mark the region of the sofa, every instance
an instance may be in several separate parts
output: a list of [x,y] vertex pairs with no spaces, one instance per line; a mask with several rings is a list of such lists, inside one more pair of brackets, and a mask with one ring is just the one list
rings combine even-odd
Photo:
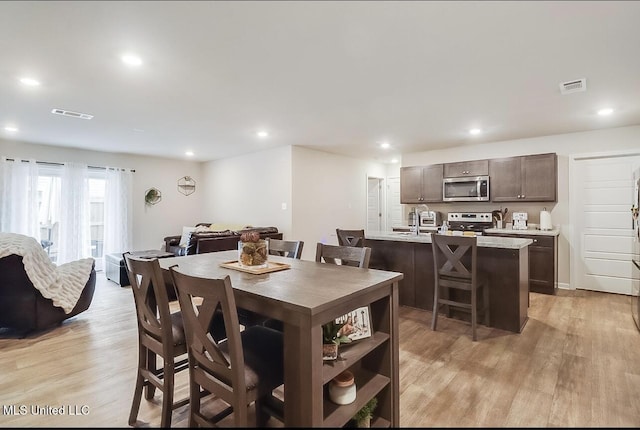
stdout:
[[23,256],[13,254],[0,258],[0,327],[26,331],[46,329],[61,323],[65,320],[81,313],[88,309],[94,296],[96,277],[95,266],[92,267],[90,275],[75,306],[68,314],[60,307],[54,306],[52,300],[46,298],[36,289],[25,271],[23,263]]
[[[221,230],[209,228],[217,226],[211,223],[197,223],[193,232],[188,233],[188,240],[185,239],[186,234],[169,236],[164,238],[165,246],[165,251],[172,253],[177,256],[197,254],[237,249],[240,237],[243,233],[254,231],[259,233],[261,238],[283,239],[283,236],[276,227],[246,227],[239,229],[223,229]],[[184,241],[181,247],[181,239]]]

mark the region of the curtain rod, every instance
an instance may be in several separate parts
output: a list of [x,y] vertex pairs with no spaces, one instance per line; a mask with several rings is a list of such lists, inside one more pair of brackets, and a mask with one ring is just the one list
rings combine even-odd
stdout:
[[[64,163],[54,162],[36,161],[37,164],[49,165],[53,165],[64,166]],[[107,168],[108,167],[100,166],[90,166],[86,166],[91,169],[95,169],[106,170]],[[135,169],[115,168],[115,167],[112,169],[119,170],[123,170],[121,171],[129,170],[134,173],[135,173]],[[7,161],[14,161],[29,162],[29,160],[16,160],[12,158],[6,158]]]

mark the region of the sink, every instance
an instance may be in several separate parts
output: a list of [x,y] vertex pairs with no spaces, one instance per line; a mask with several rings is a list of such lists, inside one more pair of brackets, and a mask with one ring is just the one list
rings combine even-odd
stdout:
[[[393,232],[391,233],[395,235],[410,236],[415,236],[417,235],[413,232]],[[430,233],[422,232],[418,234],[420,235],[418,236],[426,236],[430,235]]]

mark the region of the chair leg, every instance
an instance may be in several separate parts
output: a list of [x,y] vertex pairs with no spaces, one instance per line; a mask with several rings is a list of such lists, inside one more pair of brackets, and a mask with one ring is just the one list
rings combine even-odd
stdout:
[[439,305],[438,306],[439,296],[439,287],[436,282],[436,284],[434,287],[434,299],[433,306],[432,323],[431,327],[432,331],[435,331],[437,326],[438,311]]
[[136,379],[136,383],[129,419],[128,423],[131,427],[136,423],[140,405],[142,397],[142,393],[144,386],[144,378],[141,373],[141,369],[146,365],[146,348],[139,346],[139,360]]
[[[192,379],[190,382],[190,396],[189,405],[190,409],[189,418],[189,427],[192,428],[198,426],[195,420],[195,415],[200,413],[201,401],[201,389],[199,385]],[[192,372],[191,367],[188,372]]]
[[472,340],[475,341],[477,340],[476,330],[477,328],[477,314],[478,310],[477,301],[477,292],[474,288],[471,293],[471,314],[472,336]]
[[[157,367],[156,354],[150,350],[145,348],[146,350],[146,368],[153,373],[156,373]],[[148,383],[146,389],[145,396],[146,400],[152,400],[155,394],[155,390],[156,388],[154,384]]]
[[264,408],[265,398],[260,398],[255,400],[256,427],[265,427],[270,417]]
[[172,413],[173,407],[174,385],[174,369],[173,360],[165,360],[164,366],[163,385],[163,394],[162,392],[163,399],[162,408],[161,427],[166,428],[171,426]]

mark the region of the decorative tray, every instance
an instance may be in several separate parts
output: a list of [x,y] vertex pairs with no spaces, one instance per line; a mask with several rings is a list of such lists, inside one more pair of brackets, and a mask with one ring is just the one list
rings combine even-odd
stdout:
[[292,266],[288,265],[290,264],[267,261],[267,267],[259,268],[253,268],[245,266],[240,265],[237,260],[233,260],[227,262],[221,263],[220,266],[223,267],[248,273],[257,274],[261,274],[273,272],[288,269]]

